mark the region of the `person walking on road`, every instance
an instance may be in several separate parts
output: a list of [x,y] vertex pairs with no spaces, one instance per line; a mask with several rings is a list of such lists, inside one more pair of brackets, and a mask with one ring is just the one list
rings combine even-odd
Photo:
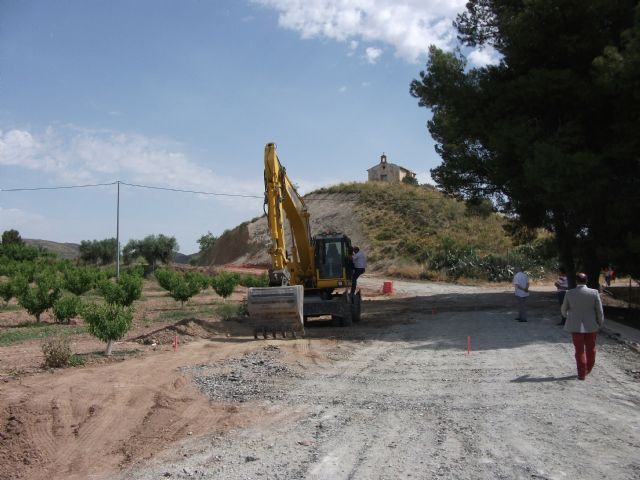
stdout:
[[604,271],[604,279],[607,287],[610,287],[612,279],[613,273],[613,269],[609,266],[608,265]]
[[587,275],[579,272],[576,276],[576,288],[567,291],[561,309],[562,315],[567,318],[564,330],[572,334],[572,340],[574,345],[578,376],[579,380],[585,380],[587,374],[591,372],[595,364],[596,352],[596,339],[598,330],[602,326],[604,319],[602,303],[598,290],[586,287]]
[[515,290],[515,295],[518,301],[519,315],[516,319],[521,322],[527,322],[526,300],[529,295],[529,281],[528,276],[524,273],[520,267],[516,267],[516,273],[513,279],[513,283]]
[[[557,290],[557,295],[558,301],[560,306],[562,306],[566,292],[568,289],[568,281],[565,269],[561,268],[560,267],[557,281],[555,283]],[[566,322],[566,317],[561,313],[561,320],[557,325],[563,326]]]
[[352,259],[353,265],[353,271],[351,279],[351,294],[354,295],[356,290],[357,282],[358,277],[365,273],[366,265],[366,258],[365,253],[361,251],[359,247],[354,246]]

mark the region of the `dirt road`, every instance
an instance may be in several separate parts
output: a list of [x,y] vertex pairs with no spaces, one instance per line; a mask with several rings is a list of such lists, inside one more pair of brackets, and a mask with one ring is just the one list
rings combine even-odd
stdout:
[[[311,328],[308,338],[291,341],[269,341],[214,362],[186,365],[178,371],[215,405],[238,413],[244,420],[225,430],[203,418],[196,433],[145,461],[130,464],[124,471],[103,478],[133,479],[188,478],[227,479],[434,479],[625,479],[640,478],[640,372],[638,352],[601,334],[596,367],[586,381],[577,381],[570,338],[557,326],[557,306],[552,292],[536,292],[532,297],[529,323],[514,322],[515,306],[510,292],[458,287],[427,296],[367,301],[364,306],[362,323],[350,329]],[[185,348],[203,348],[196,343]],[[471,353],[466,352],[470,337]]]

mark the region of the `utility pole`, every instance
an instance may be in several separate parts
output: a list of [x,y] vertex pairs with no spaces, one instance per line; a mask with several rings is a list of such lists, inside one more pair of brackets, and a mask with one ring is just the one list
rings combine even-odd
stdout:
[[117,184],[117,221],[116,230],[117,228],[116,235],[117,252],[116,259],[117,257],[116,270],[116,279],[119,283],[120,273],[120,253],[119,230],[119,216],[120,194],[120,182],[118,179]]

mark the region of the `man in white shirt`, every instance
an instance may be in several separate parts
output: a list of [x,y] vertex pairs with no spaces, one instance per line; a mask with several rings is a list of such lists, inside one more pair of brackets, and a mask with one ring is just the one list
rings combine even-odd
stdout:
[[529,295],[529,281],[528,276],[524,273],[520,267],[516,267],[516,273],[513,279],[513,283],[515,290],[515,295],[518,301],[519,311],[519,316],[515,319],[521,322],[527,322],[526,299]]
[[356,246],[354,246],[352,260],[354,268],[353,270],[351,282],[351,294],[354,295],[356,290],[357,282],[358,277],[364,273],[366,268],[366,257],[364,253]]

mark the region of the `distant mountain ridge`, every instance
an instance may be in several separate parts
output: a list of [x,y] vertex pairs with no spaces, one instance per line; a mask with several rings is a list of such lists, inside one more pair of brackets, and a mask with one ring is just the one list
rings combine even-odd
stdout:
[[36,247],[40,247],[49,252],[56,254],[62,258],[71,260],[75,260],[79,258],[79,244],[73,243],[62,243],[39,239],[23,239],[23,242],[28,245]]

